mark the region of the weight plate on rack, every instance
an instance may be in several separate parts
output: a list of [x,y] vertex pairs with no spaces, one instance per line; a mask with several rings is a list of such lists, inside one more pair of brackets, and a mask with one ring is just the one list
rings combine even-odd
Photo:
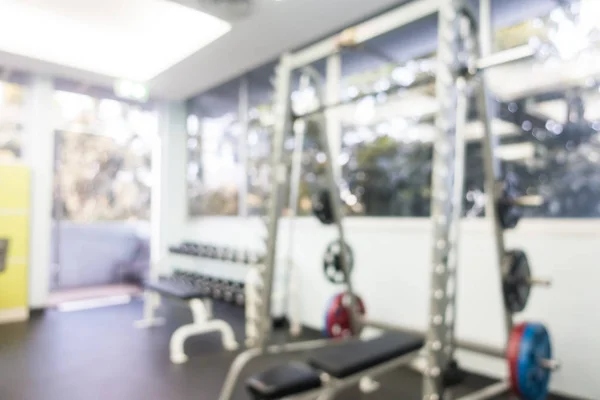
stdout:
[[545,399],[547,395],[551,371],[540,363],[543,360],[551,360],[552,356],[551,343],[549,335],[544,325],[537,323],[523,323],[514,327],[509,339],[506,357],[509,364],[510,380],[513,391],[525,400],[541,400]]
[[[350,294],[346,293],[340,293],[331,299],[325,313],[325,327],[324,332],[325,336],[333,338],[342,338],[356,335],[360,332],[353,332],[350,322],[351,320],[351,310],[350,306],[351,300]],[[365,308],[364,303],[358,295],[355,295],[356,303],[355,303],[358,308],[358,312],[361,316],[365,314]]]
[[318,218],[321,223],[328,225],[333,223],[334,221],[332,210],[332,206],[330,200],[329,193],[326,189],[321,189],[317,194],[312,197],[312,206],[313,214]]
[[506,309],[513,313],[520,312],[524,310],[529,298],[531,287],[531,272],[529,263],[526,254],[520,250],[512,250],[505,253],[504,263],[507,263],[507,275],[503,277],[503,290],[505,305]]
[[[331,282],[337,284],[341,284],[347,282],[341,263],[341,249],[339,240],[335,240],[329,244],[325,252],[323,265],[325,277]],[[346,256],[346,262],[349,273],[351,273],[354,265],[353,254],[351,247],[345,242]]]

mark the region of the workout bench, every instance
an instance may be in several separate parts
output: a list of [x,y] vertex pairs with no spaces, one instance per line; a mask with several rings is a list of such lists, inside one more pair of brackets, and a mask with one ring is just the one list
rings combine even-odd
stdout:
[[191,310],[194,322],[180,327],[172,334],[170,342],[170,360],[176,364],[185,363],[188,359],[184,352],[184,342],[189,337],[209,332],[217,331],[221,333],[223,347],[227,350],[235,350],[239,347],[230,324],[223,320],[212,319],[212,303],[207,293],[189,283],[167,279],[162,279],[155,282],[147,282],[145,286],[144,315],[142,320],[136,322],[135,326],[139,328],[145,328],[162,325],[165,319],[154,316],[160,304],[161,296],[187,303]]
[[364,341],[359,339],[348,339],[346,343],[327,348],[320,349],[309,357],[306,363],[298,362],[292,362],[286,365],[275,367],[249,378],[246,382],[246,386],[254,400],[299,399],[317,398],[321,400],[331,400],[341,390],[359,383],[362,378],[369,376],[376,376],[408,363],[419,355],[419,351],[424,343],[423,338],[405,334],[395,333],[386,333],[376,338]]

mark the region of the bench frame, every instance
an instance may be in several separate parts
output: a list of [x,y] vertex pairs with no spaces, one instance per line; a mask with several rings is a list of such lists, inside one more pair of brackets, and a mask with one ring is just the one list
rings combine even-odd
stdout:
[[[205,298],[193,298],[186,301],[177,301],[180,303],[186,303],[192,313],[193,319],[192,323],[181,326],[172,333],[169,346],[171,363],[180,364],[187,362],[188,358],[184,351],[184,343],[189,337],[206,333],[217,331],[221,333],[223,347],[227,350],[232,351],[237,350],[239,345],[235,338],[233,330],[230,324],[223,320],[213,319],[212,306],[212,300]],[[144,303],[143,318],[135,322],[135,327],[142,329],[164,325],[165,321],[164,318],[156,316],[156,310],[160,307],[161,301],[161,294],[151,289],[146,289],[144,293]],[[169,296],[164,297],[174,298]]]
[[[351,375],[342,379],[337,379],[323,372],[319,375],[323,386],[319,388],[283,398],[282,400],[332,400],[339,391],[360,383],[363,378],[380,375],[399,367],[407,365],[420,356],[421,348],[386,362]],[[312,350],[324,347],[333,347],[345,344],[345,340],[319,339],[311,341],[297,342],[267,346],[263,353],[260,348],[251,348],[238,355],[231,366],[218,399],[223,400],[231,400],[236,385],[242,372],[246,365],[256,358],[268,355],[287,354]]]

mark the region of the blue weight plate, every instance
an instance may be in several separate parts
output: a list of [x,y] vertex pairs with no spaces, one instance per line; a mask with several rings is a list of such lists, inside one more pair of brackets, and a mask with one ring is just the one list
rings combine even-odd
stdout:
[[550,377],[550,370],[541,366],[539,360],[552,358],[551,344],[549,335],[546,329],[542,324],[536,323],[528,323],[525,327],[523,333],[519,351],[518,364],[518,382],[519,390],[524,400],[544,400],[547,396]]

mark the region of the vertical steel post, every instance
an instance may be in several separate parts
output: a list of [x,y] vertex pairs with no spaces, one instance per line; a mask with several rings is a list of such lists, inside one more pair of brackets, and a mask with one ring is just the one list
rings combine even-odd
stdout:
[[450,249],[448,258],[446,292],[447,303],[446,310],[446,338],[447,344],[444,348],[445,358],[444,366],[453,360],[455,348],[455,329],[457,316],[456,307],[456,295],[458,291],[458,278],[459,256],[460,226],[463,207],[466,154],[466,142],[465,135],[468,112],[468,103],[467,82],[466,77],[457,77],[456,84],[457,93],[456,114],[455,149],[454,172],[454,186],[452,196],[453,208],[449,236]]
[[[288,233],[288,245],[286,265],[286,309],[289,316],[290,328],[290,332],[293,336],[297,336],[301,333],[302,327],[300,321],[300,302],[297,297],[300,290],[297,283],[292,279],[297,271],[293,259],[296,221],[298,213],[298,204],[300,191],[303,151],[305,138],[306,126],[300,127],[300,129],[297,124],[291,127],[294,134],[294,149],[292,154],[289,191],[289,203],[288,207],[289,211],[288,218],[289,222]],[[310,86],[310,77],[303,73],[300,79],[300,83],[299,87],[300,91],[304,90]]]
[[[500,290],[503,295],[502,286],[503,277],[508,273],[504,255],[505,253],[504,232],[499,219],[497,205],[503,189],[503,184],[499,159],[494,156],[494,150],[497,146],[498,137],[493,135],[492,122],[494,117],[491,102],[491,97],[486,84],[486,75],[485,70],[480,72],[477,88],[477,105],[484,130],[482,141],[482,151],[484,167],[484,191],[486,195],[486,218],[492,222],[496,263],[499,273]],[[480,35],[479,41],[475,41],[475,54],[480,58],[487,55],[491,52],[491,43],[480,43],[485,38],[491,39],[491,32],[486,35]],[[505,309],[504,316],[506,336],[507,341],[513,327],[513,317],[510,311]],[[483,24],[487,30],[491,30],[491,15],[480,14],[481,18],[488,23]],[[472,26],[470,37],[475,40],[477,33]]]
[[[345,249],[345,235],[342,220],[341,203],[338,180],[340,173],[338,158],[341,135],[340,122],[335,110],[328,110],[324,116],[318,115],[309,118],[306,124],[316,124],[321,146],[326,155],[327,161],[325,168],[327,187],[334,223],[337,229],[340,248],[340,264],[346,278],[345,283],[347,293],[352,294],[349,298],[351,311],[350,320],[354,333],[358,332],[360,326],[356,313],[357,309],[347,256]],[[323,83],[318,73],[314,69],[308,68],[303,69],[314,79],[317,94],[321,106],[327,102],[334,105],[339,99],[339,87],[341,79],[341,62],[339,53],[328,57],[326,83],[326,94],[323,93]],[[337,148],[332,149],[333,145]]]
[[278,224],[282,208],[281,189],[287,178],[287,169],[283,159],[283,152],[284,140],[291,127],[291,70],[289,54],[284,54],[281,58],[280,62],[276,69],[275,88],[275,104],[274,108],[275,122],[272,140],[271,157],[271,193],[267,223],[268,233],[266,258],[265,263],[260,269],[263,286],[261,296],[258,345],[263,353],[267,345],[272,327],[271,318],[271,302],[274,276],[276,265],[276,246],[278,230]]
[[434,149],[432,179],[432,205],[433,243],[431,278],[431,296],[426,347],[427,351],[427,366],[424,376],[423,395],[425,400],[441,400],[444,394],[443,373],[446,360],[447,335],[446,318],[448,302],[447,293],[448,279],[454,276],[455,271],[449,272],[449,258],[451,251],[450,233],[453,214],[453,203],[452,198],[454,178],[456,118],[457,99],[456,80],[458,71],[461,65],[460,54],[459,20],[458,15],[463,6],[463,0],[440,0],[438,18],[438,61],[436,81],[436,95],[440,104],[436,121],[437,134],[434,143]]
[[249,82],[247,76],[243,76],[240,80],[239,84],[238,103],[238,118],[240,126],[240,135],[238,138],[238,152],[240,160],[240,169],[238,173],[239,184],[238,203],[238,215],[244,218],[248,216],[247,198],[248,194],[248,139],[249,119]]

